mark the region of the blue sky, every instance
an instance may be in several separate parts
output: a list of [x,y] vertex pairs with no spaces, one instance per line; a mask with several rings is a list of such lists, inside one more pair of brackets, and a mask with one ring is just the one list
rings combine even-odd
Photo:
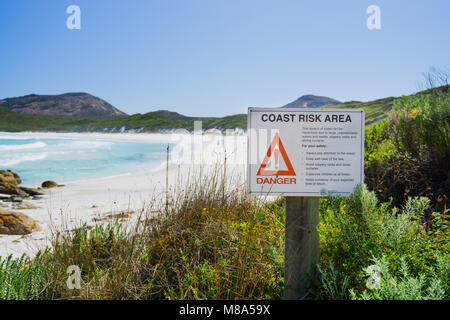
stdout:
[[[263,0],[59,0],[1,0],[0,5],[0,98],[30,94],[55,94],[67,92],[88,92],[106,100],[127,113],[143,113],[160,109],[170,109],[187,115],[218,116],[245,112],[251,106],[279,107],[305,94],[325,95],[342,101],[353,100],[365,101],[388,96],[397,96],[417,91],[422,73],[434,66],[446,68],[450,66],[450,0],[409,1],[403,0],[343,0],[339,1]],[[66,26],[66,8],[73,3],[81,8],[81,30],[69,30]],[[366,29],[367,7],[374,4],[381,8],[381,30]]]

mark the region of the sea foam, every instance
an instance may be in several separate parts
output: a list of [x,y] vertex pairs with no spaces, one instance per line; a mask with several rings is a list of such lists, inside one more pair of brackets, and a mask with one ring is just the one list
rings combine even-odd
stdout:
[[17,150],[34,149],[43,148],[47,146],[47,144],[39,141],[40,142],[28,143],[30,144],[14,145],[1,145],[0,143],[0,150]]

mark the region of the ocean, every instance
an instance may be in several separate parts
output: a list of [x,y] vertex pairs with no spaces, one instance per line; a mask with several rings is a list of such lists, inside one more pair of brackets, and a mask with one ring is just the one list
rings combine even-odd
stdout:
[[10,169],[19,174],[25,186],[36,187],[46,180],[51,180],[61,183],[86,179],[107,177],[154,169],[158,168],[165,161],[167,144],[135,141],[125,141],[109,139],[101,139],[86,137],[60,137],[56,136],[46,137],[36,137],[32,134],[28,135],[20,134],[0,134],[0,169]]

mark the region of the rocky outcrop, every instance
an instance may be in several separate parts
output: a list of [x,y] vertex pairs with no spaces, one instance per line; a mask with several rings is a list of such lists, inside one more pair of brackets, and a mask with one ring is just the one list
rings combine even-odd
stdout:
[[[36,189],[18,186],[22,183],[20,176],[16,173],[10,170],[0,170],[0,194],[12,195],[11,199],[16,196],[19,198],[25,198],[31,196],[35,196],[44,194],[42,192]],[[6,200],[3,197],[2,200]]]
[[0,183],[18,185],[22,183],[22,181],[19,175],[16,173],[10,170],[0,170]]
[[56,182],[52,181],[46,181],[42,183],[41,187],[44,188],[53,188],[58,187],[58,184]]
[[23,202],[21,202],[14,204],[13,204],[12,208],[15,210],[27,210],[36,209],[40,208],[31,202],[21,201]]
[[21,190],[25,192],[29,195],[32,196],[37,196],[45,194],[41,191],[37,189],[33,188],[24,187],[20,187]]
[[9,170],[0,170],[0,193],[4,194],[13,195],[17,195],[25,197],[29,195],[18,186],[21,182],[22,182],[18,174]]
[[10,202],[21,202],[23,198],[33,197],[33,199],[37,199],[39,196],[44,194],[43,192],[37,189],[19,186],[22,182],[22,180],[18,174],[10,170],[0,170],[0,200]]
[[37,222],[24,213],[4,210],[0,210],[0,234],[13,235],[24,235],[41,230],[41,228]]

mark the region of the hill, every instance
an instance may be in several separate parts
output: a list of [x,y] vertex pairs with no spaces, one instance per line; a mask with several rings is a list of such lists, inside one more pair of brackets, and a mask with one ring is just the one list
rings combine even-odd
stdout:
[[320,108],[325,109],[363,109],[365,112],[365,116],[366,124],[373,123],[386,118],[393,105],[393,101],[397,98],[393,97],[389,97],[368,102],[354,101],[346,102],[338,104],[331,104]]
[[59,95],[39,95],[33,94],[20,97],[8,98],[0,100],[0,105],[18,113],[32,115],[57,116],[71,116],[89,118],[110,118],[126,116],[126,114],[105,101],[99,98],[86,93],[67,93]]
[[281,107],[282,108],[315,108],[324,106],[332,104],[340,104],[340,101],[328,97],[322,96],[309,95],[305,95],[286,105]]
[[[394,100],[398,97],[388,97],[367,102],[353,101],[346,102],[337,104],[333,104],[327,105],[321,108],[328,109],[363,109],[365,112],[366,124],[370,124],[386,118],[389,112],[392,108]],[[443,86],[424,90],[412,95],[412,96],[422,94],[429,94],[435,91],[448,92],[450,85]]]
[[[247,114],[241,114],[232,115],[220,118],[218,117],[191,117],[167,110],[160,110],[143,114],[135,114],[130,116],[126,116],[104,119],[92,117],[70,116],[51,116],[27,114],[18,113],[13,109],[2,107],[0,102],[0,131],[7,131],[11,132],[24,131],[64,131],[79,132],[83,131],[110,132],[119,132],[123,131],[132,132],[165,132],[175,129],[185,129],[190,131],[194,129],[194,121],[202,121],[202,126],[203,130],[214,129],[222,130],[239,128],[244,129],[247,127]],[[367,102],[353,101],[343,103],[331,104],[320,107],[325,109],[330,108],[339,109],[343,108],[356,109],[364,109],[366,116],[366,124],[370,124],[378,121],[386,117],[392,108],[395,97],[390,97]],[[436,89],[438,90],[447,91],[449,86]],[[431,90],[427,90],[416,94],[427,94]]]
[[171,119],[177,120],[182,119],[184,119],[191,118],[184,115],[180,114],[179,113],[167,110],[157,110],[159,111],[155,111],[155,112],[165,116]]
[[101,119],[77,117],[31,115],[18,113],[8,108],[0,106],[0,131],[11,132],[30,131],[83,132],[81,131],[96,132],[117,132],[121,131],[136,132],[160,132],[169,131],[173,129],[185,129],[190,131],[194,129],[194,121],[198,120],[202,122],[202,128],[206,130],[215,128],[222,130],[240,128],[246,128],[246,114],[233,115],[220,118],[202,118],[188,117],[181,115],[176,116],[172,113],[152,112],[109,119]]

